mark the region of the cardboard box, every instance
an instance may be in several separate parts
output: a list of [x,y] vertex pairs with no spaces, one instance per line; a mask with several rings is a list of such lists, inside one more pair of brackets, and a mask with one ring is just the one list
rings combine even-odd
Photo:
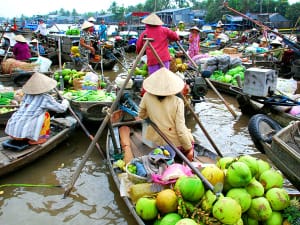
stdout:
[[250,68],[248,68],[245,72],[245,76],[243,90],[244,93],[250,95],[255,96],[264,97],[268,96],[271,92],[275,92],[277,84],[277,74],[275,70],[269,69],[265,69],[254,67]]

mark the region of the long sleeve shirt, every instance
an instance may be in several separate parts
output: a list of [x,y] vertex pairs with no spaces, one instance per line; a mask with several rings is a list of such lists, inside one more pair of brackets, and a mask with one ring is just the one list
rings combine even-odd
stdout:
[[[141,50],[145,42],[143,39],[145,35],[148,38],[152,38],[153,40],[151,43],[153,47],[159,56],[162,61],[170,61],[171,57],[168,49],[169,43],[169,41],[178,41],[179,37],[177,33],[173,31],[166,27],[160,26],[152,26],[146,25],[146,30],[142,32],[137,41],[136,46],[136,50],[138,54]],[[152,52],[151,48],[148,46],[146,50],[147,60],[147,61],[148,66],[159,64],[159,63],[155,56]]]
[[[185,123],[184,108],[184,104],[183,100],[178,97],[173,95],[165,97],[161,102],[156,96],[146,92],[141,101],[140,106],[139,117],[143,119],[150,118],[159,128],[175,146],[179,147],[183,147],[184,150],[188,150],[192,147],[193,137],[190,130],[186,127]],[[166,144],[162,137],[149,125],[146,132],[146,139],[150,140],[158,145],[164,145]]]
[[27,43],[17,42],[16,43],[13,48],[13,53],[15,57],[16,60],[27,60],[27,59],[31,58],[30,48],[29,47]]
[[13,137],[18,138],[26,138],[37,141],[44,121],[44,116],[45,112],[49,110],[54,111],[60,113],[67,111],[67,106],[63,104],[58,103],[51,95],[47,94],[40,94],[38,95],[25,95],[23,99],[19,109],[14,113],[8,121],[5,129],[5,133]]

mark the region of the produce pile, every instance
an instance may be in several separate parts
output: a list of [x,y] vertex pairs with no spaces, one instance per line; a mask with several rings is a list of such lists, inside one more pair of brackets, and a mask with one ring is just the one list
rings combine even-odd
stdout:
[[213,73],[210,77],[210,79],[225,83],[232,84],[230,85],[238,86],[238,84],[237,77],[239,76],[241,80],[242,84],[244,81],[244,76],[245,68],[242,66],[236,66],[236,67],[229,70],[225,73],[219,70],[213,72]]
[[102,89],[100,90],[65,90],[63,94],[64,98],[74,101],[87,102],[111,102],[115,100],[116,99],[116,95],[113,93],[109,93],[105,91],[107,90]]
[[[61,72],[62,78],[64,83],[64,87],[70,89],[74,89],[75,87],[75,83],[80,83],[81,86],[80,87],[76,87],[76,89],[82,89],[82,87],[91,87],[93,87],[88,89],[96,89],[99,87],[104,88],[106,87],[106,83],[104,81],[98,82],[98,77],[97,75],[90,72],[78,71],[74,69],[63,68]],[[56,71],[54,74],[54,78],[58,83],[58,87],[60,86],[61,78],[60,80],[60,75],[59,71]],[[96,81],[92,81],[89,79],[85,79],[87,75],[88,77],[91,73],[92,74],[97,77],[97,80]]]
[[[163,190],[159,190],[151,194],[140,196],[136,201],[136,212],[147,224],[164,225],[193,225],[202,224],[220,225],[224,224],[231,225],[259,225],[276,225],[289,224],[293,225],[300,224],[300,204],[298,199],[293,199],[283,187],[284,179],[281,172],[271,167],[269,162],[247,155],[236,157],[224,157],[219,159],[215,165],[211,164],[201,169],[202,174],[213,186],[219,183],[223,183],[223,189],[221,193],[215,193],[211,190],[207,189],[202,181],[197,176],[180,176],[174,185],[165,186]],[[143,184],[134,184],[137,185],[145,185]]]

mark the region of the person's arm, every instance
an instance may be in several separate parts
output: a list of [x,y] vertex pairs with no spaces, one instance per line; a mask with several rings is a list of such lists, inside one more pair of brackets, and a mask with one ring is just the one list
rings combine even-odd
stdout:
[[176,32],[171,30],[172,29],[166,28],[167,30],[167,35],[169,40],[172,41],[179,41],[180,40],[179,36]]
[[136,53],[138,54],[141,50],[144,44],[143,38],[145,34],[143,31],[137,40],[136,45]]
[[95,54],[95,49],[91,46],[87,44],[86,43],[84,39],[82,37],[80,40],[80,45],[87,49],[91,51],[92,54]]
[[145,101],[144,102],[145,97],[143,97],[140,103],[139,108],[138,116],[142,119],[144,119],[148,118],[148,115],[146,106]]
[[178,98],[178,103],[176,115],[175,122],[176,129],[179,141],[184,150],[187,151],[191,149],[192,147],[191,139],[191,135],[189,131],[186,127],[185,122],[184,108],[184,104],[182,99]]

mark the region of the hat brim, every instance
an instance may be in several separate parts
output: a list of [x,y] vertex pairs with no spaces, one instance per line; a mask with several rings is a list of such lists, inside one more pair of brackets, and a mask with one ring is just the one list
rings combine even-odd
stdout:
[[143,84],[143,88],[148,92],[151,94],[161,96],[167,96],[174,95],[182,91],[184,87],[184,81],[177,75],[172,72],[166,68],[163,67],[152,74],[144,80]]
[[26,94],[31,94],[33,95],[45,93],[53,89],[57,86],[57,81],[41,73],[35,72],[25,84],[22,88],[23,92]]

